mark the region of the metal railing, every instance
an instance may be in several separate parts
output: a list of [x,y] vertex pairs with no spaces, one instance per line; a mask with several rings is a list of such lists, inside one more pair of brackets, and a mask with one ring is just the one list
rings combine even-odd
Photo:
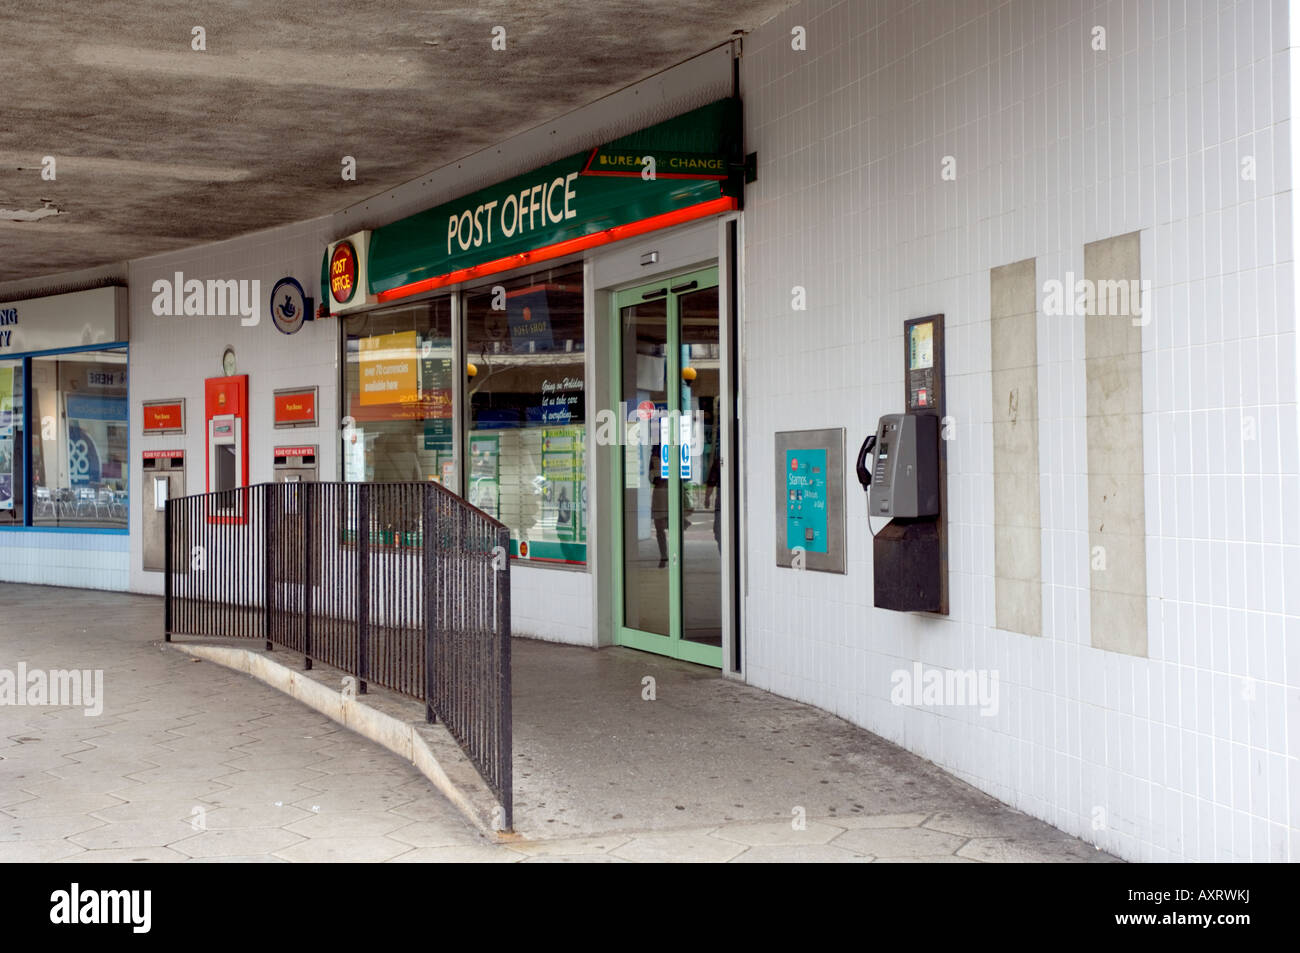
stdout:
[[354,675],[361,694],[370,682],[425,702],[427,721],[442,720],[502,804],[505,830],[513,829],[509,536],[507,527],[437,483],[299,483],[264,484],[166,501],[165,629],[168,642],[175,635],[255,638],[303,654],[307,670],[315,659]]

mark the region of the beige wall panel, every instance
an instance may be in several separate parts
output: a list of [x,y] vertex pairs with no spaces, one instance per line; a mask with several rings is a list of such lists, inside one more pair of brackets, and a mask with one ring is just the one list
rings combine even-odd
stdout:
[[[1140,277],[1139,235],[1135,232],[1085,245],[1084,276],[1097,291],[1085,320],[1085,346],[1090,569],[1091,643],[1094,647],[1140,656],[1147,656],[1146,574],[1141,351],[1142,347]],[[1115,304],[1127,300],[1128,313],[1115,314]]]
[[1042,634],[1041,551],[1041,519],[1038,453],[1037,320],[1037,286],[1035,261],[1031,259],[993,269],[990,273],[994,513],[995,609],[996,627],[1029,635]]

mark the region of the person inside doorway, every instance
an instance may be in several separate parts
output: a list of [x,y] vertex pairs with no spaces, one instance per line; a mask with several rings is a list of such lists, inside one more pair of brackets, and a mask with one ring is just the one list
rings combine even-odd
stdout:
[[720,483],[720,455],[714,446],[712,462],[706,480],[705,505],[706,510],[711,507],[713,511],[713,533],[719,554],[721,550],[720,519],[720,504],[721,500]]
[[651,513],[660,555],[658,569],[667,567],[668,553],[667,533],[668,523],[668,492],[667,481],[661,475],[661,462],[660,448],[656,445],[651,453],[649,475],[652,487],[651,502]]

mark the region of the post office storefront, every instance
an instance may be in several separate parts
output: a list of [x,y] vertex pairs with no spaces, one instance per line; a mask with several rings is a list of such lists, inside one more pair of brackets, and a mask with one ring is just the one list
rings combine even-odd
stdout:
[[0,578],[11,581],[115,589],[127,588],[129,485],[129,377],[126,288],[100,287],[76,292],[0,303]]
[[728,97],[381,227],[341,237],[327,247],[322,263],[322,299],[340,324],[341,477],[348,481],[440,481],[510,527],[513,625],[517,634],[587,645],[623,644],[733,671],[738,669],[733,591],[735,574],[734,280],[743,179],[739,102]]

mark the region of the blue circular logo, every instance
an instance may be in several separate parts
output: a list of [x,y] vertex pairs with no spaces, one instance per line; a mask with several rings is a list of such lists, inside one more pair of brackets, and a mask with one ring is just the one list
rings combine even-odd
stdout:
[[273,323],[277,329],[286,334],[293,334],[301,328],[306,318],[307,304],[306,296],[300,283],[292,277],[284,277],[276,283],[271,294],[271,307]]

